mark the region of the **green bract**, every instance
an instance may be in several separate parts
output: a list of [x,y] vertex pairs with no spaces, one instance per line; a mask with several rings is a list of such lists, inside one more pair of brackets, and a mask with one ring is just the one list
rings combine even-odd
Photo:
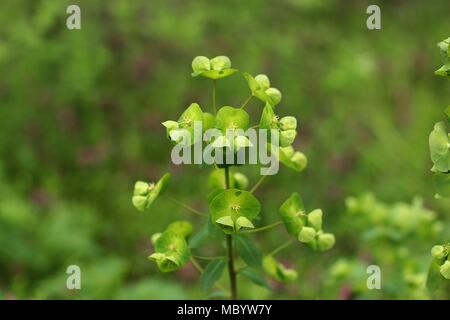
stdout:
[[178,234],[172,230],[166,230],[156,239],[155,244],[155,252],[149,256],[149,259],[156,261],[159,269],[163,272],[170,272],[178,269],[188,262],[190,257],[190,251],[186,241],[184,237],[180,234]]
[[228,189],[221,192],[213,198],[209,205],[212,222],[217,224],[224,232],[228,234],[236,232],[243,228],[253,228],[252,220],[259,214],[261,207],[258,199],[248,192],[236,189]]
[[264,271],[269,275],[279,281],[284,283],[291,282],[297,279],[297,273],[295,270],[286,268],[286,267],[277,261],[274,257],[269,255],[264,257],[262,262]]
[[140,181],[136,182],[134,189],[134,193],[132,199],[133,204],[138,210],[143,211],[145,209],[150,207],[159,194],[163,192],[167,185],[170,179],[170,174],[166,173],[156,184],[152,183],[148,183]]
[[278,130],[280,139],[279,145],[282,147],[287,147],[291,145],[294,141],[297,134],[296,128],[297,126],[297,122],[295,118],[290,116],[281,118],[281,121],[275,113],[272,106],[267,102],[262,113],[259,126],[261,129],[265,129],[269,130],[273,129]]
[[252,93],[252,95],[256,97],[265,103],[268,103],[272,106],[276,106],[280,102],[282,97],[281,92],[277,89],[270,86],[270,82],[267,76],[261,74],[254,77],[247,73],[243,73],[244,76],[248,83],[250,89]]
[[305,169],[307,165],[307,159],[305,155],[301,152],[297,151],[294,150],[292,146],[278,148],[279,152],[279,161],[284,165],[289,168],[294,170],[295,171],[299,172]]
[[436,193],[436,197],[449,198],[450,196],[450,173],[446,173],[436,172],[433,175],[433,183]]
[[450,170],[450,142],[449,137],[447,132],[447,128],[444,122],[438,122],[435,126],[429,137],[429,143],[431,158],[434,164],[434,170],[441,172],[446,172]]
[[175,143],[180,143],[186,145],[195,144],[193,143],[200,142],[195,140],[195,137],[197,140],[201,139],[201,134],[199,138],[194,136],[194,126],[196,122],[200,122],[204,128],[210,126],[212,122],[211,115],[207,113],[203,113],[201,107],[196,103],[192,103],[182,114],[177,122],[170,120],[166,121],[162,123],[166,128],[168,138]]
[[438,43],[438,46],[441,52],[443,59],[444,65],[434,72],[437,75],[446,77],[450,77],[450,38],[448,38]]
[[192,76],[195,77],[200,75],[204,77],[209,78],[214,80],[226,77],[235,73],[239,70],[231,68],[231,62],[229,58],[225,56],[218,56],[212,59],[210,59],[204,56],[198,56],[193,59],[192,63],[192,67],[193,71]]
[[245,130],[249,127],[250,119],[248,113],[244,110],[236,108],[229,106],[224,106],[218,110],[215,121],[215,127],[223,131],[224,133],[228,129],[241,129]]
[[280,206],[279,213],[281,218],[289,234],[297,238],[301,242],[309,244],[313,249],[317,249],[321,251],[325,251],[331,249],[335,243],[335,238],[333,234],[322,232],[322,220],[323,214],[321,209],[316,209],[305,215],[305,211],[302,199],[298,193],[294,193]]
[[279,214],[289,234],[297,238],[306,221],[306,216],[302,199],[298,193],[293,193],[280,207]]

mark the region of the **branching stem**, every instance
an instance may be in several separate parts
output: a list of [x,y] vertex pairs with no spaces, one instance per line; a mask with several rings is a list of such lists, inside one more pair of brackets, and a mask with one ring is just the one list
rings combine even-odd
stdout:
[[239,233],[254,233],[262,231],[269,229],[284,223],[282,221],[278,221],[273,223],[259,228],[247,230],[242,231]]
[[[236,272],[234,266],[234,262],[233,243],[232,236],[228,234],[226,234],[227,251],[228,257],[228,268],[230,283],[231,295],[231,299],[236,301],[237,297],[237,291]],[[227,165],[224,170],[225,175],[226,189],[230,189],[230,186],[229,167]]]
[[241,106],[240,109],[244,109],[248,103],[252,100],[253,96],[254,95],[250,95]]
[[179,205],[188,211],[194,214],[201,216],[205,216],[207,215],[203,213],[194,208],[172,197],[168,196],[167,198],[173,202]]
[[294,243],[294,239],[291,239],[289,240],[278,247],[268,254],[268,255],[272,255],[272,256],[278,253],[284,249],[288,247],[293,243]]

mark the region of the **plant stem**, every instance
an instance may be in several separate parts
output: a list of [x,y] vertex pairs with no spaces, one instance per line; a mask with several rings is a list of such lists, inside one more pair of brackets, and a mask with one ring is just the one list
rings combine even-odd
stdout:
[[228,253],[228,268],[230,280],[231,296],[232,301],[237,299],[237,290],[236,277],[236,273],[234,267],[234,261],[233,248],[232,239],[231,235],[227,234],[226,236]]
[[259,186],[264,180],[267,176],[265,175],[263,175],[257,182],[250,191],[250,193],[253,193]]
[[278,221],[271,224],[258,228],[249,230],[242,231],[239,233],[253,233],[263,231],[274,227],[279,225],[283,223],[283,221]]
[[205,214],[199,211],[198,210],[193,208],[186,204],[172,197],[168,197],[170,196],[166,197],[173,202],[181,206],[190,212],[197,215],[202,216],[206,216]]
[[194,257],[192,257],[190,258],[191,262],[198,272],[201,274],[203,273],[203,269],[200,265],[196,260]]
[[215,115],[217,111],[216,108],[216,80],[213,80],[213,84],[212,99],[213,109]]
[[225,257],[223,256],[217,256],[213,257],[199,256],[195,255],[194,257],[197,259],[204,260],[213,260],[222,259]]
[[245,108],[246,105],[250,102],[253,97],[253,95],[250,95],[241,106],[240,108],[242,109]]
[[294,242],[294,239],[291,239],[289,240],[278,247],[268,254],[268,255],[272,255],[272,256],[278,253],[289,246]]
[[[232,236],[228,234],[226,234],[227,249],[228,257],[228,267],[230,283],[231,297],[232,301],[237,299],[237,289],[236,274],[234,266],[234,262],[233,245]],[[225,175],[226,189],[230,189],[230,186],[229,167],[227,165],[224,170]]]

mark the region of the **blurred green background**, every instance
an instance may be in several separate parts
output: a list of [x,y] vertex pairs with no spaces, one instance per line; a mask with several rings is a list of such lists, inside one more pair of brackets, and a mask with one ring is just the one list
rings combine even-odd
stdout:
[[[322,255],[298,244],[279,254],[283,262],[299,271],[299,280],[286,286],[275,284],[272,293],[240,280],[240,296],[247,298],[328,299],[429,298],[424,285],[432,245],[449,240],[449,201],[433,199],[427,136],[450,100],[447,80],[432,75],[441,63],[436,43],[450,35],[449,0],[426,1],[418,0],[380,1],[382,30],[368,31],[366,7],[374,1],[302,0],[248,1],[129,1],[4,0],[0,2],[0,294],[0,299],[49,298],[75,299],[98,298],[180,299],[203,298],[195,269],[190,265],[173,274],[161,274],[146,257],[152,251],[149,236],[164,229],[170,221],[189,217],[199,229],[203,222],[161,198],[149,212],[139,213],[130,204],[135,180],[156,180],[165,170],[173,173],[169,194],[205,211],[207,188],[201,181],[209,173],[194,166],[174,166],[170,161],[171,145],[160,122],[176,118],[192,102],[198,102],[207,111],[210,107],[211,84],[207,79],[191,78],[191,59],[197,55],[228,55],[236,68],[253,74],[266,73],[284,96],[278,113],[298,117],[300,132],[295,145],[310,159],[307,170],[297,175],[282,166],[278,176],[267,179],[256,194],[263,202],[262,225],[276,220],[279,205],[294,191],[300,192],[309,210],[320,206],[325,212],[325,229],[336,234],[337,247]],[[218,104],[240,105],[250,93],[243,77],[238,74],[218,82]],[[254,237],[265,253],[289,238],[282,227]],[[382,290],[366,290],[366,266],[376,264],[382,268]],[[65,289],[67,265],[80,265],[82,273],[82,291]],[[80,5],[83,29],[70,31],[65,28],[68,4]],[[258,120],[261,108],[255,101],[248,109]],[[242,170],[255,183],[258,171],[251,168]]]

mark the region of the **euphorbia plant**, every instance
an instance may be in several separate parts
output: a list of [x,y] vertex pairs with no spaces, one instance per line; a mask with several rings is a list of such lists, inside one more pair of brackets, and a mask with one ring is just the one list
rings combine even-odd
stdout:
[[[250,95],[240,107],[223,106],[217,110],[216,103],[216,86],[219,79],[235,74],[237,70],[232,68],[230,59],[225,56],[219,56],[212,59],[199,55],[192,61],[193,77],[199,76],[211,79],[213,83],[211,112],[206,112],[196,103],[192,103],[181,115],[177,121],[171,120],[163,122],[169,140],[174,144],[174,148],[179,147],[191,156],[191,151],[196,152],[198,147],[210,151],[214,161],[206,164],[211,168],[207,183],[211,190],[208,196],[208,211],[203,212],[172,198],[171,199],[188,211],[206,219],[205,226],[193,234],[193,226],[188,221],[177,221],[172,223],[161,233],[154,234],[151,238],[155,251],[148,257],[155,261],[161,272],[169,272],[181,268],[190,260],[201,274],[200,281],[205,291],[215,286],[221,290],[225,290],[219,280],[226,267],[229,277],[229,296],[233,299],[237,298],[237,276],[242,276],[261,286],[269,287],[265,275],[283,283],[295,280],[298,272],[281,264],[275,257],[280,251],[296,242],[306,244],[314,250],[323,251],[331,249],[335,243],[334,235],[323,231],[322,210],[317,209],[307,212],[299,193],[294,193],[281,204],[279,211],[279,220],[264,226],[258,225],[258,217],[261,213],[262,204],[254,193],[267,175],[263,176],[248,190],[249,180],[242,172],[236,171],[244,163],[237,161],[242,155],[249,154],[258,145],[270,158],[292,170],[299,172],[305,169],[307,162],[305,155],[299,151],[295,151],[292,145],[297,134],[297,119],[292,116],[278,117],[279,110],[277,106],[281,101],[281,92],[271,86],[269,78],[262,74],[255,76],[243,73],[250,90]],[[155,184],[141,181],[136,182],[132,202],[137,209],[142,211],[151,207],[156,197],[163,193],[171,175],[167,173]],[[264,256],[251,238],[251,234],[269,230],[283,224],[291,238]],[[216,257],[207,257],[194,254],[206,240],[218,240],[219,244],[224,243],[225,251],[223,255]],[[261,101],[261,116],[258,123],[251,124],[250,116],[245,109],[254,96]],[[266,140],[261,140],[261,136],[256,140],[249,139],[246,133],[255,128],[267,133]],[[208,132],[198,135],[198,126],[203,130],[211,130],[215,134],[204,142]],[[273,170],[265,174],[276,174]]]
[[[446,121],[436,123],[433,130],[430,134],[429,138],[429,142],[431,159],[434,165],[431,170],[433,173],[433,179],[437,198],[450,198],[450,136],[447,125],[450,120],[450,105],[445,109]],[[450,280],[450,244],[448,244],[434,246],[431,251],[433,258],[428,274],[427,285],[428,289],[437,296],[442,296],[442,291],[447,291],[450,296],[450,286],[448,282],[444,284],[445,280]],[[437,75],[450,78],[450,37],[438,43],[439,48],[443,59],[444,65],[434,72]]]

